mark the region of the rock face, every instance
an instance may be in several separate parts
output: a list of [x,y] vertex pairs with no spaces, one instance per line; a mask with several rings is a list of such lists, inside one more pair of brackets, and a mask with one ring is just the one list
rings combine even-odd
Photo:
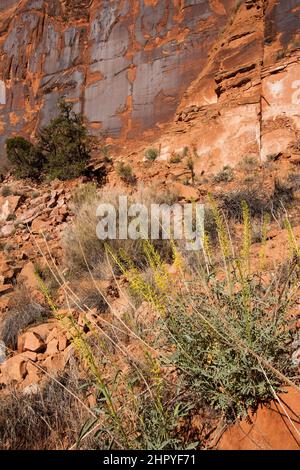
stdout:
[[231,13],[236,0],[209,1],[205,0],[125,0],[119,1],[95,0],[72,0],[59,1],[32,0],[14,1],[1,1],[0,18],[0,110],[2,137],[13,132],[32,133],[37,125],[45,124],[56,111],[56,103],[59,96],[64,95],[76,103],[76,108],[84,113],[95,132],[104,131],[115,137],[126,136],[136,136],[137,131],[144,131],[171,118],[186,88],[204,67],[208,52]]
[[[196,143],[198,155],[203,156],[203,163],[207,168],[215,156],[225,165],[234,153],[237,160],[242,153],[260,155],[263,159],[298,141],[300,128],[298,108],[300,101],[299,23],[300,9],[298,0],[246,0],[238,3],[234,0],[94,0],[52,0],[1,1],[0,15],[0,148],[8,135],[19,133],[31,136],[40,125],[46,124],[55,113],[57,99],[63,95],[75,103],[75,110],[83,112],[92,131],[120,139],[140,139],[144,135],[157,137],[165,124],[175,119],[178,125],[174,135],[182,134],[182,123],[194,125],[194,119],[202,122],[189,137]],[[162,142],[164,154],[168,153],[169,142]]]
[[177,153],[186,145],[192,145],[198,158],[195,165],[196,174],[206,171],[216,171],[228,164],[233,166],[246,156],[254,157],[262,161],[273,155],[288,152],[290,157],[299,158],[299,142],[300,128],[299,113],[300,81],[299,1],[268,1],[255,0],[242,2],[226,25],[222,33],[209,53],[206,65],[186,91],[177,110],[175,121],[167,135],[161,137],[160,144],[162,157],[167,158],[172,152]]
[[218,449],[223,450],[299,450],[300,443],[299,434],[300,429],[299,410],[299,393],[291,388],[286,395],[280,395],[280,402],[274,401],[269,408],[265,407],[260,408],[257,413],[253,418],[253,422],[251,423],[244,421],[238,423],[225,432],[219,444]]

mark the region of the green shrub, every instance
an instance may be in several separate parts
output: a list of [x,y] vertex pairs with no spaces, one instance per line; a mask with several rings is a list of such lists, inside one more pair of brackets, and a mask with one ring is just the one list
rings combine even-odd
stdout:
[[253,217],[261,217],[266,213],[270,213],[280,211],[286,206],[287,206],[294,200],[294,192],[293,187],[279,180],[275,180],[275,182],[273,194],[266,196],[264,192],[257,186],[250,186],[238,189],[224,194],[220,197],[221,201],[221,206],[228,216],[240,221],[242,220],[242,201],[246,202]]
[[150,148],[146,150],[145,154],[145,158],[150,161],[154,161],[158,158],[159,154],[159,151],[157,149],[153,148]]
[[[294,259],[268,275],[252,265],[250,252],[251,220],[247,206],[243,203],[243,240],[241,245],[230,246],[232,239],[226,227],[226,222],[214,203],[211,209],[216,220],[219,245],[204,258],[195,256],[199,263],[191,269],[180,261],[181,270],[172,281],[173,288],[171,296],[169,291],[170,279],[163,278],[162,263],[156,251],[148,259],[153,271],[152,281],[156,283],[147,289],[141,281],[143,274],[136,271],[133,279],[131,269],[124,268],[124,274],[130,286],[160,314],[161,321],[155,325],[158,331],[153,337],[160,337],[170,354],[161,362],[176,369],[178,392],[173,399],[175,404],[191,397],[196,409],[208,409],[210,416],[221,417],[230,422],[249,416],[263,404],[270,404],[274,399],[274,395],[282,393],[288,383],[297,382],[297,367],[292,358],[297,331],[296,325],[291,326],[290,317],[291,308],[296,305],[299,291],[299,266]],[[180,255],[175,248],[174,259],[180,260]],[[187,278],[189,283],[181,287]],[[295,255],[298,248],[294,247]]]
[[134,184],[136,179],[131,166],[128,164],[123,163],[125,162],[119,162],[116,169],[118,176],[125,182],[129,184]]
[[[292,334],[289,330],[285,310],[279,312],[279,318],[275,318],[266,312],[275,310],[278,297],[270,295],[265,299],[265,290],[261,290],[258,283],[254,278],[249,281],[249,294],[252,300],[251,317],[251,339],[247,333],[247,311],[245,307],[245,295],[241,290],[230,297],[226,291],[226,282],[219,282],[213,276],[209,283],[211,298],[195,293],[185,300],[181,297],[173,305],[169,313],[168,326],[174,338],[176,350],[174,358],[181,376],[187,389],[193,396],[195,401],[205,403],[214,410],[223,414],[230,421],[244,417],[250,412],[255,412],[261,404],[270,402],[275,398],[271,387],[278,393],[283,389],[283,383],[276,375],[267,370],[268,382],[258,359],[247,351],[247,346],[251,347],[255,354],[265,360],[282,373],[291,378],[296,372],[291,360],[292,350]],[[191,303],[195,309],[192,315],[187,312]],[[238,347],[239,342],[242,346]]]
[[179,154],[175,154],[173,155],[172,155],[170,159],[170,163],[175,164],[180,163],[181,161],[181,156]]
[[58,104],[59,112],[58,116],[50,121],[51,122],[40,130],[37,136],[37,145],[34,145],[22,137],[18,137],[7,139],[6,143],[7,151],[7,156],[13,167],[14,172],[17,177],[26,178],[26,177],[38,179],[46,175],[48,179],[53,179],[58,178],[62,180],[75,178],[83,173],[90,158],[92,146],[92,139],[84,125],[82,116],[72,111],[72,105],[61,99]]
[[228,166],[224,166],[224,167],[219,173],[214,176],[213,181],[217,183],[226,182],[226,183],[231,182],[234,178],[234,176],[233,171],[231,167],[227,165]]
[[[256,411],[261,404],[267,404],[273,401],[275,395],[283,392],[288,380],[297,380],[297,369],[292,359],[294,338],[298,338],[296,328],[291,326],[289,319],[290,309],[297,301],[299,263],[291,260],[279,267],[267,279],[261,271],[262,265],[252,270],[250,248],[252,223],[248,207],[243,202],[243,237],[242,246],[230,247],[231,236],[226,227],[226,221],[213,201],[212,209],[217,225],[219,249],[207,254],[211,262],[211,266],[198,267],[194,278],[190,284],[188,293],[179,292],[177,299],[170,299],[168,314],[168,328],[173,339],[174,358],[186,389],[192,394],[195,403],[199,402],[207,405],[229,421],[244,417]],[[299,250],[292,241],[290,248],[296,254]],[[263,250],[259,256],[262,261]],[[221,266],[218,254],[222,260]],[[273,285],[278,287],[269,289]]]
[[44,156],[46,162],[45,169],[51,180],[57,178],[64,180],[75,178],[82,174],[91,156],[92,140],[83,122],[82,116],[72,111],[72,105],[61,99],[58,104],[59,112],[58,116],[51,120],[50,124],[41,129],[38,135],[38,147],[40,151]]
[[24,138],[17,136],[19,137],[10,138],[6,140],[7,157],[10,162],[12,166],[13,171],[16,177],[23,178],[40,178],[44,163],[44,158],[40,151],[30,142]]

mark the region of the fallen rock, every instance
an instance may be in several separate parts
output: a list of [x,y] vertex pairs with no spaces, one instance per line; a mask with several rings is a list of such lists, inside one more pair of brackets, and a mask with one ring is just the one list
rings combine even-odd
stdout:
[[69,345],[69,347],[66,351],[56,354],[45,359],[43,363],[43,367],[45,367],[48,371],[52,373],[56,373],[62,371],[65,367],[69,360],[73,350]]
[[47,344],[47,348],[45,352],[46,355],[52,356],[59,352],[58,347],[58,340],[55,338],[54,338]]
[[35,365],[30,362],[28,362],[26,368],[27,366],[27,374],[23,382],[22,383],[22,388],[25,389],[39,383],[41,381],[42,375],[43,374]]
[[49,220],[45,220],[45,219],[41,217],[37,217],[32,223],[31,228],[31,232],[35,234],[36,233],[37,233],[48,230],[50,225]]
[[12,235],[15,230],[14,224],[13,222],[9,222],[1,228],[1,234],[3,237],[7,237],[11,235]]
[[38,357],[38,354],[35,352],[27,350],[28,351],[25,351],[21,353],[23,357],[27,360],[28,359],[29,361],[36,362]]
[[19,337],[18,344],[18,350],[19,352],[30,351],[38,353],[38,352],[42,352],[45,348],[46,347],[44,342],[40,336],[36,333],[31,331],[25,333]]
[[46,344],[48,336],[53,329],[57,327],[57,323],[55,319],[52,319],[48,321],[49,322],[39,324],[34,326],[26,331],[31,331],[35,332]]
[[191,186],[188,186],[177,182],[173,184],[173,188],[174,188],[177,195],[181,198],[188,200],[198,200],[199,198],[199,193],[197,189]]
[[19,278],[25,282],[26,286],[31,289],[34,290],[40,290],[40,286],[36,275],[36,271],[33,263],[31,262],[27,262],[24,266],[19,276]]
[[57,338],[58,334],[59,331],[57,327],[56,327],[51,330],[51,331],[47,336],[46,342],[47,344],[51,342],[52,340]]
[[67,348],[68,344],[68,340],[66,336],[64,335],[60,335],[58,339],[58,347],[59,351],[63,351]]
[[33,221],[35,219],[40,215],[42,214],[44,207],[42,206],[38,206],[24,212],[19,218],[19,220],[25,224],[31,224]]
[[300,408],[299,393],[293,389],[289,389],[288,394],[284,394],[280,395],[282,405],[293,423],[292,425],[279,403],[274,401],[269,409],[265,406],[260,408],[252,419],[252,425],[245,420],[240,422],[228,429],[223,435],[217,449],[224,450],[300,450],[300,439],[299,435],[300,429]]
[[13,381],[19,382],[24,379],[27,373],[27,360],[21,355],[17,355],[8,359],[1,365],[1,369],[2,375],[1,380],[4,380],[4,383],[9,383]]
[[14,214],[19,204],[20,200],[20,196],[8,196],[6,197],[0,196],[0,221],[4,221],[8,220],[8,218]]

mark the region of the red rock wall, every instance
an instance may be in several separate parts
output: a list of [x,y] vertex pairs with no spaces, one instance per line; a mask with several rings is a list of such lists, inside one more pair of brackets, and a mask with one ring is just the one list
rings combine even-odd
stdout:
[[217,171],[227,164],[234,165],[247,155],[264,161],[270,155],[281,153],[292,156],[294,148],[300,147],[300,6],[299,0],[279,0],[275,1],[249,0],[243,2],[228,21],[221,35],[209,53],[205,67],[200,71],[198,76],[187,89],[181,102],[172,129],[161,140],[162,157],[167,159],[173,152],[177,153],[186,145],[193,145],[199,158],[195,162],[196,173],[201,174],[208,171]]
[[[162,157],[191,142],[195,144],[199,156],[203,157],[199,165],[199,171],[212,165],[233,163],[245,155],[253,155],[265,158],[272,153],[283,151],[299,139],[300,65],[300,4],[299,0],[181,0],[2,0],[0,10],[0,146],[8,135],[22,133],[32,136],[39,125],[46,124],[56,111],[56,100],[63,95],[75,102],[76,110],[84,112],[91,129],[97,134],[103,133],[121,140],[128,139],[140,140],[144,136],[161,136]],[[177,122],[166,128],[166,124],[173,121]]]
[[48,0],[25,0],[21,1],[2,0],[0,14],[0,79],[6,95],[0,90],[0,126],[2,138],[13,133],[32,133],[38,125],[44,124],[55,114],[58,96],[65,95],[76,103],[76,108],[85,114],[91,128],[96,132],[104,132],[115,137],[138,137],[142,132],[160,125],[172,118],[184,91],[205,65],[208,52],[231,13],[235,0],[94,0]]

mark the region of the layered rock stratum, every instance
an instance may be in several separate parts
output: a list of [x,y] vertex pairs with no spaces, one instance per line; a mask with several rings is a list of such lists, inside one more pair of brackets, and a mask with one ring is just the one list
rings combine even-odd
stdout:
[[75,109],[83,112],[92,131],[122,141],[164,137],[161,143],[163,156],[186,143],[186,128],[192,127],[188,140],[193,140],[206,167],[217,158],[223,164],[244,154],[258,154],[263,157],[281,151],[297,140],[300,125],[299,118],[300,91],[299,32],[300,5],[298,0],[168,0],[124,0],[120,1],[90,0],[63,1],[59,0],[3,0],[0,9],[0,144],[3,148],[5,137],[15,134],[33,136],[38,127],[47,123],[55,113],[57,99],[63,95],[75,103]]

